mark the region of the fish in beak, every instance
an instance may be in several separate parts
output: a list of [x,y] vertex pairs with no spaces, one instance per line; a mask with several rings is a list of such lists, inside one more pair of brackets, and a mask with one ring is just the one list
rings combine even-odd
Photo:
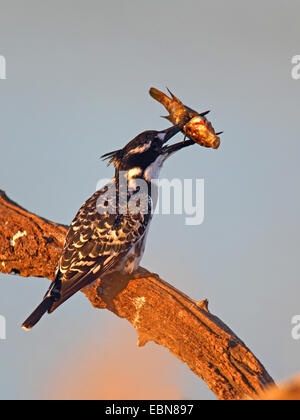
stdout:
[[168,97],[167,95],[155,88],[151,88],[149,92],[152,97],[163,105],[168,111],[169,115],[163,118],[168,119],[173,124],[182,126],[181,130],[185,135],[187,137],[196,143],[204,147],[216,149],[220,146],[220,133],[216,133],[211,123],[207,120],[206,116],[210,111],[200,113],[184,105],[173,93],[168,90],[171,97]]
[[165,159],[177,151],[182,149],[182,148],[190,146],[195,144],[195,142],[188,140],[189,141],[184,140],[175,144],[171,145],[165,145],[166,143],[177,134],[182,131],[182,124],[177,124],[167,129],[160,131],[158,135],[162,142],[165,146],[164,146],[162,150],[162,154],[165,155]]

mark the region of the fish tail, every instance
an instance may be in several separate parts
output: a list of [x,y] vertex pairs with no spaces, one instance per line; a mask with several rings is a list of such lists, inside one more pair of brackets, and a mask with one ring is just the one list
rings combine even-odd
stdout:
[[172,102],[172,99],[171,99],[165,94],[159,90],[155,88],[152,87],[149,92],[152,97],[163,105],[169,110],[169,108]]

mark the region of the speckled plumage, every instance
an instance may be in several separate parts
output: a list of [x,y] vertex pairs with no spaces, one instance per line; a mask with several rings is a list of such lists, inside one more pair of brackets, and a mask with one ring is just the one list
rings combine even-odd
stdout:
[[[105,195],[107,187],[97,192],[83,204],[73,221],[68,232],[63,250],[59,261],[58,270],[61,274],[60,300],[53,305],[51,312],[70,296],[99,277],[114,271],[122,271],[130,274],[138,267],[144,247],[143,243],[151,218],[151,199],[149,195],[149,211],[147,215],[140,212],[136,214],[117,214],[113,208],[114,204],[110,203],[100,211],[99,206],[101,195]],[[129,200],[137,192],[133,192],[127,196]]]
[[[162,131],[147,131],[137,136],[122,149],[107,154],[102,157],[115,165],[115,177],[111,182],[91,196],[81,207],[70,226],[58,264],[56,277],[46,294],[43,301],[24,323],[22,328],[31,329],[46,312],[51,313],[75,293],[96,280],[115,271],[130,273],[134,272],[138,267],[144,251],[147,234],[152,216],[151,182],[153,177],[158,176],[160,168],[167,157],[184,147],[189,146],[192,142],[181,142],[171,146],[163,146],[167,141],[182,129],[178,125]],[[146,187],[141,198],[140,194],[139,178],[145,183]],[[125,174],[126,184],[125,194],[121,186],[121,174]]]

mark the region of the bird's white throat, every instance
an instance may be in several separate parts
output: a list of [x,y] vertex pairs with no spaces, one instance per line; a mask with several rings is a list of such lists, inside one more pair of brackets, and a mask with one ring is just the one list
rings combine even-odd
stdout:
[[147,182],[150,182],[159,178],[160,171],[164,162],[166,158],[166,156],[164,155],[159,155],[156,160],[148,166],[144,173],[144,177]]

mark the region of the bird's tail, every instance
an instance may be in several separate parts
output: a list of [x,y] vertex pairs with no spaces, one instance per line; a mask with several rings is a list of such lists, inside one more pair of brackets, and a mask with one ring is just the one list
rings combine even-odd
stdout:
[[44,298],[44,299],[41,303],[34,311],[26,320],[22,325],[22,328],[28,331],[32,329],[40,320],[44,314],[50,310],[55,300],[52,296],[49,296]]
[[44,297],[43,301],[41,303],[34,311],[26,320],[22,325],[22,328],[28,331],[32,329],[40,320],[47,311],[49,313],[54,303],[60,299],[61,293],[60,295],[61,283],[61,272],[58,270],[55,280],[53,281]]

